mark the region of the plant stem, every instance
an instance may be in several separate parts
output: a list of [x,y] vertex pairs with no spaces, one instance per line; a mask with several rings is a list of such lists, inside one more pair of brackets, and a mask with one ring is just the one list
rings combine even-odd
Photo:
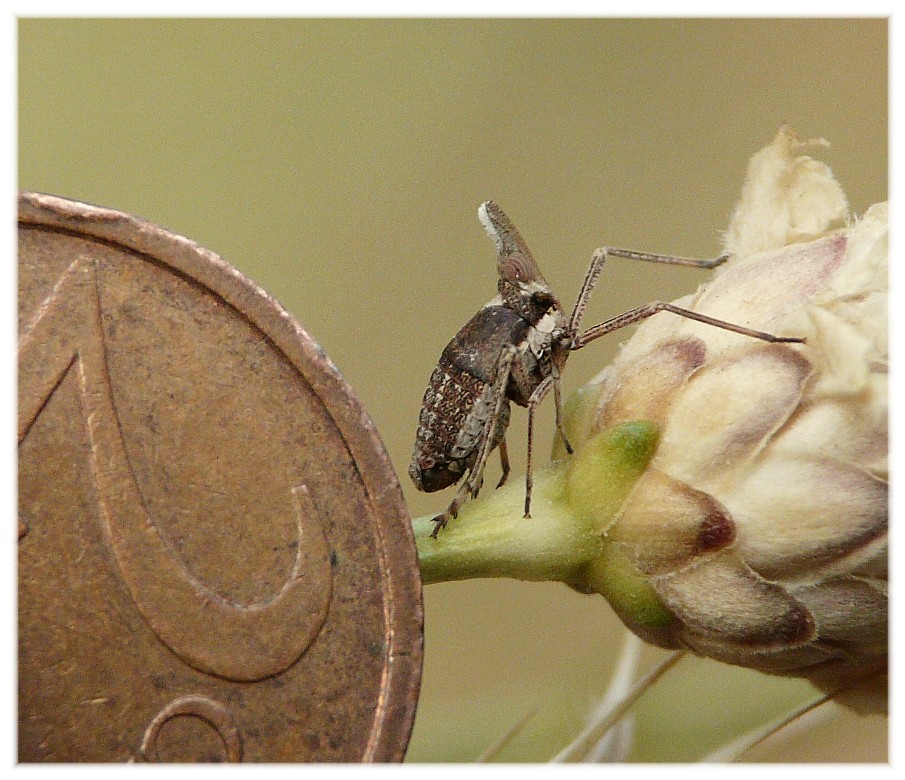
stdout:
[[485,499],[468,503],[436,539],[429,537],[435,525],[430,516],[413,520],[423,582],[430,583],[481,577],[511,577],[524,580],[551,580],[570,581],[576,569],[589,560],[599,546],[583,524],[577,522],[569,506],[562,498],[563,468],[552,467],[537,475],[534,485],[531,518],[523,518],[524,484],[516,483],[504,486]]
[[430,535],[435,527],[431,516],[414,519],[413,523],[424,584],[480,577],[506,577],[537,581],[548,580],[561,581],[579,589],[598,591],[594,562],[602,557],[607,547],[606,532],[618,515],[619,509],[655,451],[658,433],[654,424],[640,421],[615,426],[588,439],[571,459],[552,464],[535,475],[530,518],[523,517],[525,486],[516,481],[475,501],[468,502],[435,540]]

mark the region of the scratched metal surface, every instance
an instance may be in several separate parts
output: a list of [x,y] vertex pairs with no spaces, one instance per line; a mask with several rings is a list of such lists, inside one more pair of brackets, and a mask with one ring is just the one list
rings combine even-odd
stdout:
[[421,591],[407,511],[383,446],[357,399],[320,348],[276,301],[212,253],[179,236],[125,214],[48,196],[22,194],[19,203],[19,761],[401,761],[411,732],[421,673],[422,629]]

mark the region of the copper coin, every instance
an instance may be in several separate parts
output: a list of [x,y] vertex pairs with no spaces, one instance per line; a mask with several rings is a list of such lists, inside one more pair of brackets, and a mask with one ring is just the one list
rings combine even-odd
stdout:
[[277,302],[217,256],[182,237],[129,215],[49,196],[22,193],[19,200],[19,349],[18,749],[20,761],[401,761],[412,729],[423,650],[421,589],[409,520],[398,483],[381,441],[357,398],[319,346]]

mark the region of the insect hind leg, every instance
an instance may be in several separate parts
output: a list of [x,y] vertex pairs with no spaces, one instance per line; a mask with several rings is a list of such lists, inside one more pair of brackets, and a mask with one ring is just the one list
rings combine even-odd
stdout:
[[499,449],[502,473],[502,474],[496,486],[497,490],[505,484],[511,471],[511,467],[508,455],[508,450],[505,438],[504,436],[499,445]]

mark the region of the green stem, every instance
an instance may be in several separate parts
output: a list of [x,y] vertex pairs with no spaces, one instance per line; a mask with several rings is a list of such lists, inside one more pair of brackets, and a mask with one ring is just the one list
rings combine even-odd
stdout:
[[413,520],[423,581],[429,583],[480,577],[509,577],[525,580],[559,580],[580,589],[597,590],[587,577],[607,547],[606,532],[616,518],[621,505],[656,450],[657,429],[651,422],[639,421],[615,426],[592,437],[569,460],[551,465],[535,475],[530,518],[523,518],[524,484],[517,481],[465,505],[436,539],[429,537],[434,527],[431,516]]
[[597,546],[586,528],[576,521],[568,503],[563,500],[563,468],[550,467],[535,477],[532,501],[532,518],[523,518],[525,486],[519,481],[504,486],[486,498],[467,503],[436,539],[430,537],[434,524],[431,516],[415,519],[414,527],[423,581],[428,583],[479,577],[510,577],[526,580],[566,580],[575,568],[590,558]]

